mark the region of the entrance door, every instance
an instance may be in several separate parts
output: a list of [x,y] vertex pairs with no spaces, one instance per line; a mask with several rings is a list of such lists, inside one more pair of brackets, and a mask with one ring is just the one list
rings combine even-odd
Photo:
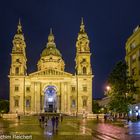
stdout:
[[45,99],[44,104],[44,111],[47,112],[56,112],[57,108],[57,104],[55,103],[57,103],[56,92],[56,88],[53,86],[48,86],[45,90],[45,94],[44,92],[45,96],[44,101]]

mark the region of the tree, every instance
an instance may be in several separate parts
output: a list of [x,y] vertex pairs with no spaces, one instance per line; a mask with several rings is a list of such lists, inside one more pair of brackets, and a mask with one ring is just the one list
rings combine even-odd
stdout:
[[108,83],[111,88],[110,89],[107,93],[108,93],[108,96],[110,96],[109,108],[114,112],[121,113],[128,113],[129,107],[130,104],[134,103],[134,94],[137,94],[138,89],[136,88],[139,88],[135,86],[135,80],[130,76],[128,76],[128,67],[125,62],[119,61],[121,62],[118,62],[110,74],[108,79]]
[[9,101],[7,100],[0,100],[0,113],[8,113],[9,111]]
[[101,108],[98,103],[98,102],[93,100],[92,107],[93,105],[92,109],[93,113],[98,114]]

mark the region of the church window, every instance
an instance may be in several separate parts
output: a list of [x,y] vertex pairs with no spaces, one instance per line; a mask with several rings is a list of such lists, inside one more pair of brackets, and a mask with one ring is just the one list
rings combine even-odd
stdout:
[[86,59],[84,57],[83,62],[86,62]]
[[136,74],[136,67],[132,68],[131,72],[132,76]]
[[26,88],[26,92],[30,92],[30,87],[28,85]]
[[136,54],[133,54],[131,57],[131,59],[132,63],[136,62]]
[[71,107],[72,105],[72,108],[75,108],[76,103],[74,99],[72,101]]
[[15,85],[15,92],[18,92],[19,90],[19,86],[17,85]]
[[132,42],[130,45],[131,50],[135,48],[136,46],[135,42]]
[[87,86],[83,86],[83,91],[86,92],[87,90]]
[[18,59],[16,59],[16,62],[20,62],[20,60]]
[[28,98],[26,101],[26,107],[30,107],[30,100]]
[[85,73],[87,72],[86,67],[83,67],[83,74],[87,74]]
[[71,89],[72,92],[75,92],[76,88],[75,90],[75,86],[72,86]]
[[15,70],[15,74],[19,74],[19,67],[16,67]]
[[83,107],[86,107],[87,105],[87,100],[85,98],[83,101]]
[[15,99],[15,107],[19,107],[19,100],[17,99]]

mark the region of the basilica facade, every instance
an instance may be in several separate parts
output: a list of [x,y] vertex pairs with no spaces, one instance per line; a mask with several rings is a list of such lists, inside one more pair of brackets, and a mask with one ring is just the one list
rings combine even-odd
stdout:
[[10,88],[10,113],[29,114],[33,114],[47,112],[55,112],[69,114],[80,114],[85,113],[89,114],[92,113],[92,80],[93,78],[90,58],[91,56],[88,36],[85,30],[85,26],[82,19],[75,47],[76,51],[76,55],[75,60],[76,63],[75,68],[75,74],[70,74],[72,73],[65,72],[65,63],[60,52],[57,48],[55,42],[55,38],[51,29],[48,37],[48,41],[43,51],[42,52],[37,64],[37,71],[32,73],[27,73],[27,68],[26,61],[27,63],[26,50],[26,44],[24,38],[20,21],[19,22],[16,33],[13,40],[13,46],[11,56],[11,64],[9,76]]

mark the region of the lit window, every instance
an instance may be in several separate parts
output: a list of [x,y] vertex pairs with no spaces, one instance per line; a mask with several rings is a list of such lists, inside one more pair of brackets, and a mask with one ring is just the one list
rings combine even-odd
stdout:
[[17,85],[15,85],[15,92],[18,92],[19,90],[19,86]]
[[48,102],[53,102],[53,97],[48,97]]
[[133,63],[134,62],[136,61],[136,54],[132,55],[131,59]]
[[130,48],[133,49],[137,46],[136,45],[134,41],[133,43],[130,44]]
[[138,110],[138,106],[135,106],[135,109]]
[[15,107],[19,107],[19,100],[17,99],[15,99]]

